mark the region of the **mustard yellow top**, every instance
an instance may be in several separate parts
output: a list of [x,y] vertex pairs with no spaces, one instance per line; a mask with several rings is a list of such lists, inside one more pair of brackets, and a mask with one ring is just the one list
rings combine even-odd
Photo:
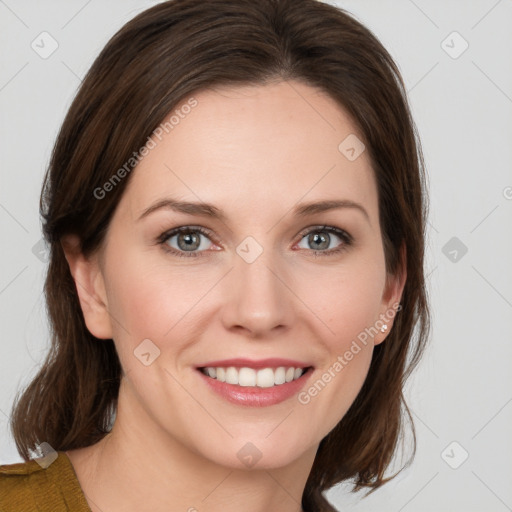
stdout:
[[56,459],[46,468],[34,459],[27,462],[4,465],[0,465],[0,512],[91,512],[80,485],[73,467],[65,452],[58,451]]

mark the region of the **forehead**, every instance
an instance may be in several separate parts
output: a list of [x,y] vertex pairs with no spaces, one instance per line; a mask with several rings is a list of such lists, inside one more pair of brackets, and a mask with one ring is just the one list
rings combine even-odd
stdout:
[[[257,208],[277,212],[301,200],[332,199],[350,199],[365,203],[370,215],[376,214],[377,194],[372,171],[366,151],[352,161],[340,149],[340,144],[349,137],[358,137],[357,128],[342,107],[323,91],[298,82],[277,82],[278,84],[222,87],[201,91],[193,95],[196,103],[193,109],[184,109],[171,128],[163,132],[160,140],[153,137],[156,145],[140,162],[134,171],[122,202],[128,203],[133,217],[138,216],[150,203],[169,195],[183,199],[198,200],[232,208],[235,212]],[[179,104],[173,112],[181,110]]]

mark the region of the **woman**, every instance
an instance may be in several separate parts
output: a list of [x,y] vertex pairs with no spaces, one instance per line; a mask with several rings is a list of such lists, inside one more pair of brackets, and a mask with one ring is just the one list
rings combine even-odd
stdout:
[[[134,18],[111,39],[87,74],[60,130],[42,191],[41,206],[45,236],[52,249],[45,289],[54,343],[42,370],[15,403],[11,426],[20,455],[28,462],[0,467],[1,510],[69,510],[116,511],[167,510],[333,511],[322,492],[353,477],[356,489],[375,489],[390,479],[384,474],[397,448],[406,408],[402,393],[404,382],[420,358],[428,334],[429,316],[423,269],[426,199],[423,160],[399,71],[380,41],[344,11],[314,0],[215,1],[177,0],[161,3]],[[29,460],[38,448],[46,457]]]

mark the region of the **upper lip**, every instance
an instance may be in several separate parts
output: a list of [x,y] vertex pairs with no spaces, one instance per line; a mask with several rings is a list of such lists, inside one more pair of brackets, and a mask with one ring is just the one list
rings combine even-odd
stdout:
[[289,367],[300,368],[306,368],[312,366],[311,364],[302,362],[296,360],[280,358],[270,358],[257,360],[253,360],[244,358],[235,358],[231,359],[211,361],[197,366],[197,368],[214,367],[245,367],[258,369],[265,368]]

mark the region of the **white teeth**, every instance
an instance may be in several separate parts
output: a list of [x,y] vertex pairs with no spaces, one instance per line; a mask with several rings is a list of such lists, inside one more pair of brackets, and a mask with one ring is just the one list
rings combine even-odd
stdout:
[[207,367],[202,369],[202,372],[210,377],[229,384],[238,385],[244,387],[258,387],[265,388],[290,382],[301,377],[306,369],[290,367],[266,368],[257,370],[247,367],[238,368],[232,367]]
[[256,384],[257,375],[255,370],[250,368],[240,368],[239,373],[238,382],[240,386],[255,386]]
[[286,380],[285,376],[286,372],[284,367],[280,367],[276,369],[275,374],[275,384],[278,385],[283,384],[287,381]]
[[237,385],[239,382],[238,372],[236,368],[232,367],[227,367],[226,372],[225,382],[229,384],[233,384]]
[[275,385],[274,369],[270,368],[266,368],[258,370],[257,375],[257,381],[256,383],[258,387],[271,387]]

